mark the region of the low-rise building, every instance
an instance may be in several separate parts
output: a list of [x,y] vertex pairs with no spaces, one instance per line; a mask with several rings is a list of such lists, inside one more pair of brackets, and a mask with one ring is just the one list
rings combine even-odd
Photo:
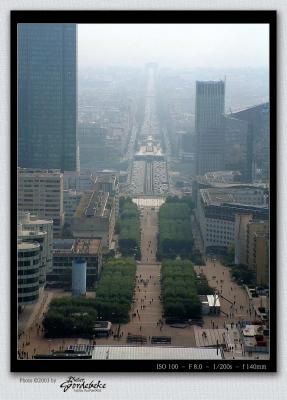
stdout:
[[117,219],[119,211],[119,181],[116,175],[112,174],[108,175],[109,174],[104,174],[97,177],[95,181],[94,188],[97,192],[103,191],[101,192],[106,192],[110,194],[110,196],[113,196],[115,200],[115,218]]
[[86,284],[88,289],[94,287],[95,283],[99,278],[102,266],[102,247],[100,239],[58,239],[54,241],[53,262],[53,271],[47,275],[47,284],[50,286],[69,287],[70,289],[72,282],[72,269],[73,261],[80,259],[87,263],[86,276]]
[[65,171],[63,175],[64,185],[64,190],[70,190],[79,191],[92,190],[95,182],[95,177],[91,172],[87,171],[88,172],[70,171]]
[[85,194],[81,199],[72,219],[72,224],[71,229],[74,238],[101,238],[103,249],[108,250],[113,249],[113,238],[115,223],[115,198],[107,192],[98,191],[94,191]]
[[[224,188],[242,186],[242,175],[239,171],[229,170],[224,171],[217,171],[209,172],[202,176],[198,176],[192,180],[192,199],[195,205],[197,204],[198,194],[199,189],[205,189],[213,187],[220,188]],[[248,184],[244,184],[244,188],[248,186]]]
[[266,194],[264,189],[255,187],[251,187],[237,186],[239,187],[199,189],[196,212],[196,216],[200,229],[205,252],[225,252],[229,246],[234,245],[235,239],[235,214],[252,214],[253,219],[269,220],[269,209],[266,203]]

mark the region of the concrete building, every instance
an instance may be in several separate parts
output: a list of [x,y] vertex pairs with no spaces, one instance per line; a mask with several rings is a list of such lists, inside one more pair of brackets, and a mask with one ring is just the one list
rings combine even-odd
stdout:
[[47,282],[48,286],[55,286],[72,288],[72,265],[75,260],[81,259],[87,263],[86,274],[86,283],[88,288],[93,288],[100,276],[102,265],[102,245],[100,239],[58,239],[54,241],[53,262],[53,271],[47,275]]
[[71,226],[73,216],[80,201],[82,196],[83,196],[83,192],[78,192],[74,190],[64,190],[63,193],[64,210],[65,220],[65,225]]
[[268,220],[269,216],[269,209],[266,203],[266,190],[255,187],[242,187],[228,188],[219,188],[199,189],[198,196],[196,214],[196,218],[200,229],[201,235],[204,245],[205,252],[224,252],[230,245],[234,245],[235,239],[235,218],[236,214],[252,214],[253,219],[259,219]]
[[198,195],[199,189],[216,188],[225,188],[226,190],[229,188],[243,187],[244,188],[255,188],[264,189],[267,195],[269,189],[269,185],[264,183],[246,183],[242,182],[243,178],[242,173],[238,171],[233,171],[227,170],[225,171],[214,171],[206,173],[202,176],[198,176],[192,180],[192,199],[195,205],[197,204]]
[[53,220],[49,219],[40,219],[36,216],[32,215],[27,212],[22,212],[18,211],[18,224],[21,225],[22,230],[31,232],[32,233],[36,233],[41,232],[45,233],[45,236],[43,244],[43,264],[45,264],[45,275],[51,271],[53,266]]
[[225,81],[196,81],[196,96],[195,119],[195,129],[197,137],[197,149],[196,174],[201,175],[209,171],[224,170],[225,166],[224,155],[224,142],[225,138],[224,129],[224,122],[223,117],[225,105]]
[[85,172],[74,171],[74,172],[69,171],[65,171],[63,175],[64,183],[64,190],[84,191],[88,190],[92,190],[95,182],[95,176],[90,172],[89,171]]
[[56,170],[18,169],[18,211],[28,211],[40,218],[47,218],[53,220],[53,229],[55,237],[60,237],[64,223],[63,192],[63,174]]
[[74,171],[77,167],[77,143],[76,139],[77,117],[77,28],[76,24],[64,23],[20,23],[17,28],[18,38],[18,155],[18,166],[26,168],[59,169],[63,171]]
[[258,285],[269,285],[269,223],[265,221],[251,221],[247,226],[247,264],[249,268],[255,271],[256,275],[256,281]]
[[252,159],[252,154],[250,154],[250,140],[248,130],[248,122],[243,120],[238,119],[232,116],[226,115],[224,117],[225,141],[225,145],[224,149],[225,155],[225,168],[228,170],[236,170],[241,173],[243,182],[252,182],[252,172],[253,168]]
[[115,218],[117,219],[119,212],[119,181],[116,175],[112,174],[108,175],[109,174],[105,174],[103,175],[97,176],[95,181],[94,188],[95,190],[99,192],[100,191],[109,193],[109,195],[114,197],[115,201]]
[[18,271],[18,304],[24,306],[22,305],[31,304],[37,302],[39,295],[39,288],[40,266],[40,244],[36,242],[35,243],[27,242],[18,242],[17,245]]
[[103,248],[107,251],[113,249],[113,238],[115,223],[115,198],[107,192],[100,192],[94,191],[86,194],[82,197],[73,217],[71,229],[74,238],[101,238]]

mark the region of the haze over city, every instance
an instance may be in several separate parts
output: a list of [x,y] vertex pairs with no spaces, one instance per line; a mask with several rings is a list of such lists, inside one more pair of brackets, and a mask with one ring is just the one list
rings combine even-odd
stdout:
[[147,62],[153,61],[159,63],[161,67],[180,68],[192,68],[196,67],[211,68],[239,68],[243,67],[260,68],[267,68],[269,61],[268,45],[269,41],[269,26],[265,24],[78,24],[78,46],[79,68],[101,66],[126,66],[141,67]]

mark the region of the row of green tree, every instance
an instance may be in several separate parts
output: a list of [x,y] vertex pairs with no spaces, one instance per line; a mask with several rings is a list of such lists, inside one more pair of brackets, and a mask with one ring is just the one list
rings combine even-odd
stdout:
[[238,284],[248,284],[246,285],[255,284],[256,282],[256,276],[255,271],[251,270],[247,265],[242,264],[236,265],[235,262],[235,249],[234,245],[230,245],[227,249],[226,253],[224,254],[223,259],[224,264],[232,268],[230,270],[231,275]]
[[198,275],[197,276],[196,283],[197,291],[199,295],[209,295],[214,294],[214,290],[209,286],[206,276],[204,274],[200,274]]
[[120,211],[118,220],[116,226],[116,232],[119,236],[119,250],[123,256],[133,256],[137,259],[141,259],[140,244],[140,220],[139,211],[137,207],[130,198],[120,198]]
[[166,202],[160,207],[159,214],[159,228],[158,239],[157,258],[160,260],[167,258],[173,259],[179,256],[183,258],[191,258],[193,253],[193,240],[191,228],[191,218],[192,206],[186,198],[182,199],[174,198],[168,198]]
[[194,271],[192,262],[187,260],[177,260],[166,260],[162,263],[161,272],[161,289],[164,311],[164,315],[167,321],[175,320],[178,321],[187,321],[188,319],[199,318],[201,315],[201,303],[198,296],[197,283],[196,284],[197,278]]
[[83,336],[92,337],[94,327],[96,320],[107,320],[116,323],[125,323],[129,321],[129,313],[132,301],[135,282],[136,264],[133,259],[125,258],[127,259],[111,259],[106,262],[103,268],[100,280],[97,286],[95,299],[89,299],[82,297],[73,297],[57,299],[52,300],[49,306],[49,309],[43,321],[46,337],[60,337]]
[[53,299],[50,304],[49,309],[43,320],[43,325],[46,337],[68,337],[80,335],[91,336],[93,333],[93,328],[97,319],[97,313],[94,299],[90,299],[79,297],[73,298]]
[[241,264],[237,265],[232,265],[230,271],[231,275],[238,284],[241,285],[243,284],[250,285],[256,284],[256,275],[255,271],[250,269],[247,265]]
[[100,280],[96,289],[96,309],[98,313],[98,318],[102,320],[108,320],[115,323],[127,323],[129,320],[129,313],[133,297],[134,287],[135,283],[136,265],[135,261],[132,259],[109,259],[106,263],[103,269]]

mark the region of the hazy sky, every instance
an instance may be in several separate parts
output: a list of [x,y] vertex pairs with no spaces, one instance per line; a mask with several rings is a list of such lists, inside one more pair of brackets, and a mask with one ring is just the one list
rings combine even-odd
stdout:
[[243,67],[268,67],[269,47],[269,26],[265,24],[97,24],[79,24],[78,29],[78,57],[80,67],[116,65],[141,66],[146,62],[153,61],[158,62],[161,67]]

